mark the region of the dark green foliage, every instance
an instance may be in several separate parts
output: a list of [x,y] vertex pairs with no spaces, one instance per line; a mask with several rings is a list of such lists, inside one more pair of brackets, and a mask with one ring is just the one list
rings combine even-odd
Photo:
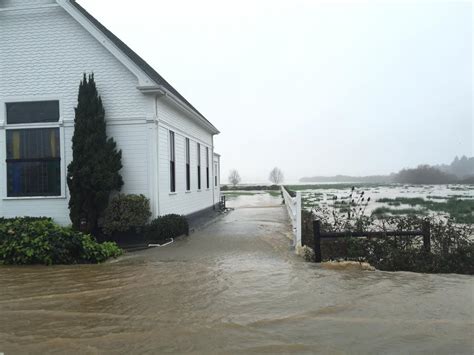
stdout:
[[8,218],[0,217],[0,224],[11,222],[18,220],[20,220],[24,222],[45,221],[52,221],[52,218],[48,217],[34,217],[26,216],[24,217]]
[[290,196],[294,198],[295,196],[296,198],[296,193],[293,189],[292,190],[290,186],[284,186],[284,188],[288,193]]
[[95,232],[97,227],[97,221],[107,206],[110,193],[115,190],[120,190],[124,182],[119,172],[122,168],[121,157],[121,151],[117,151],[116,142],[111,138],[107,139],[106,130],[105,113],[101,98],[98,94],[93,74],[89,76],[88,81],[85,74],[80,84],[77,107],[75,111],[75,127],[72,141],[73,159],[68,168],[67,181],[70,193],[69,207],[71,220],[74,228],[79,229],[83,219],[86,223],[85,229],[89,232]]
[[402,197],[396,197],[395,199],[387,198],[383,198],[377,199],[377,202],[392,204],[393,203],[406,204],[411,206],[420,205],[424,204],[426,201],[421,197],[410,198]]
[[146,238],[151,241],[160,242],[183,235],[189,235],[189,227],[187,219],[183,216],[174,214],[170,214],[168,215],[160,216],[152,221],[148,226],[146,232]]
[[57,225],[48,219],[23,218],[0,221],[0,264],[20,265],[35,264],[53,265],[54,264],[70,264],[99,263],[104,261],[111,257],[116,257],[122,254],[121,249],[117,247],[115,243],[108,242],[100,244],[96,242],[94,237],[75,231],[70,228],[65,228]]
[[105,233],[110,235],[115,232],[126,232],[135,229],[140,229],[146,225],[151,215],[149,199],[148,199],[143,195],[131,195],[119,194],[111,199],[104,213],[104,218],[102,224],[102,228]]
[[418,209],[410,208],[394,209],[386,207],[380,207],[375,209],[372,213],[373,216],[382,217],[388,215],[426,215],[426,210],[422,210]]

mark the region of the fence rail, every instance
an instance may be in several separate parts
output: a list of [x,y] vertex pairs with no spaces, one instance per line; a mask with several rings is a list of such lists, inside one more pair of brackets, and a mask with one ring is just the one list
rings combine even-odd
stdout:
[[430,225],[429,221],[424,222],[421,230],[405,231],[394,231],[372,232],[352,232],[348,231],[342,232],[321,232],[321,221],[315,220],[317,221],[313,221],[313,228],[314,246],[315,260],[318,264],[322,261],[321,246],[321,240],[326,239],[331,240],[343,238],[360,237],[377,238],[395,236],[423,236],[423,246],[426,252],[430,252],[431,248]]
[[286,189],[282,185],[281,189],[286,208],[289,216],[293,227],[293,231],[295,239],[294,240],[294,247],[301,246],[302,224],[301,218],[302,216],[302,211],[301,192],[296,192],[296,196],[292,197]]

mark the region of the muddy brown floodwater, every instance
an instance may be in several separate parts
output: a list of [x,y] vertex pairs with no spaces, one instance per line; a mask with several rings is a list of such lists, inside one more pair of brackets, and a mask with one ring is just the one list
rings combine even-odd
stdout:
[[473,350],[474,288],[473,276],[435,275],[353,270],[330,270],[318,265],[304,262],[290,250],[288,222],[283,207],[275,205],[280,200],[249,196],[235,199],[235,206],[242,206],[204,229],[167,247],[131,254],[111,263],[101,265],[52,267],[0,267],[0,351],[6,354],[37,353],[117,353],[130,354],[167,352],[220,353],[354,353],[403,353],[414,352],[471,354]]

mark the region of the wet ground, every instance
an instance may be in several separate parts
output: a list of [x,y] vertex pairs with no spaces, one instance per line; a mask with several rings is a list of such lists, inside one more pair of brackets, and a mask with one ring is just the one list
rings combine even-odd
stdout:
[[111,263],[101,265],[56,267],[0,267],[0,352],[7,354],[36,353],[121,353],[125,354],[170,352],[185,353],[403,353],[415,352],[472,354],[474,347],[474,280],[471,276],[376,272],[353,270],[329,270],[319,265],[303,262],[290,248],[290,228],[279,198],[241,196],[231,202],[236,209],[205,228],[167,247],[131,254]]

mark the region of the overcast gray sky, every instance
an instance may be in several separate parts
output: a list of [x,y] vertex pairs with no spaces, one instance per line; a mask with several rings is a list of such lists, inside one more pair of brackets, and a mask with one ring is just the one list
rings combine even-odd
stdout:
[[382,1],[238,0],[108,1],[78,0],[81,4],[146,60],[212,122],[222,133],[216,139],[216,151],[222,154],[222,173],[224,181],[230,169],[238,169],[245,183],[265,181],[273,165],[281,167],[288,181],[295,181],[302,176],[344,174],[360,175],[383,174],[423,163],[448,163],[457,155],[473,155],[473,37],[473,4],[469,1]]

